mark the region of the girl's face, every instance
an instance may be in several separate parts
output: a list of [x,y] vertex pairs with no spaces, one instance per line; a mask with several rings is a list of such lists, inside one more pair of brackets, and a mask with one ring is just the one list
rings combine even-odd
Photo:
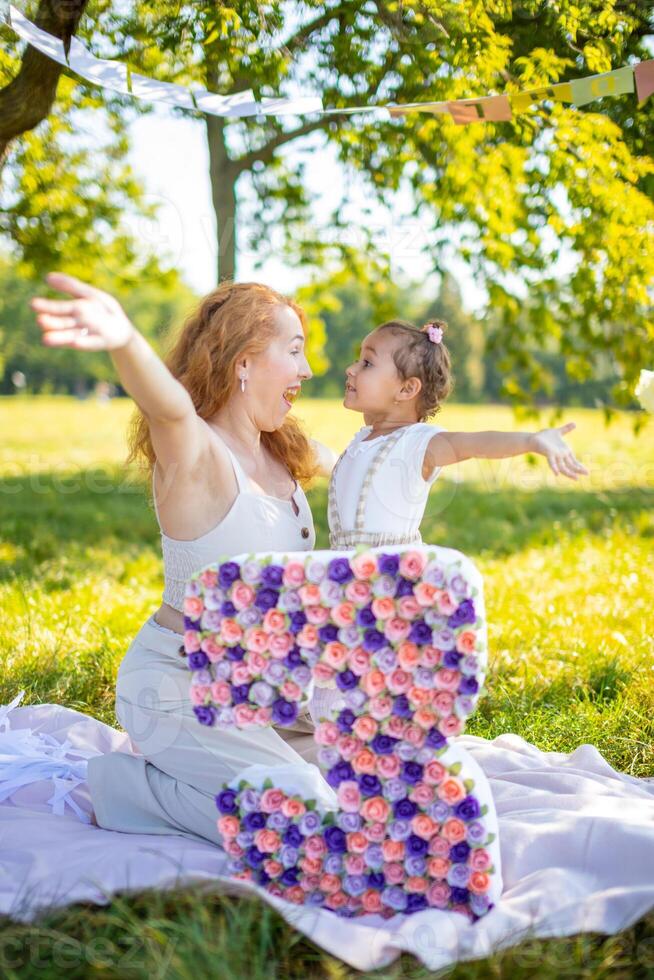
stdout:
[[345,397],[343,401],[344,407],[360,412],[377,413],[384,413],[393,407],[395,397],[402,383],[392,357],[392,353],[397,342],[390,332],[384,331],[378,332],[372,331],[363,341],[358,359],[346,369]]
[[[260,431],[273,431],[281,426],[295,399],[299,394],[302,381],[312,378],[312,372],[307,361],[304,349],[305,339],[300,319],[291,307],[278,305],[272,314],[277,328],[277,335],[264,351],[247,359],[247,368],[240,367],[238,377],[242,373],[246,375],[245,395],[252,397],[255,419]],[[240,388],[235,394],[240,395]]]

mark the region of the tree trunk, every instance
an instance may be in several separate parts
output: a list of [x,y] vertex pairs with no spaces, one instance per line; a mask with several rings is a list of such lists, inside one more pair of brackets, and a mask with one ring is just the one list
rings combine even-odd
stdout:
[[234,278],[236,266],[236,196],[235,187],[239,169],[229,157],[224,139],[224,120],[220,117],[206,115],[206,122],[209,153],[209,170],[213,204],[217,225],[217,282]]

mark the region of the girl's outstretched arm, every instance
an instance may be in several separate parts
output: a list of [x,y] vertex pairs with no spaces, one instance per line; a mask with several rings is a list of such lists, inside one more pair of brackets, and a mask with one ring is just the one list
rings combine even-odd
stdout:
[[442,432],[435,434],[428,444],[423,465],[423,472],[472,458],[504,458],[531,452],[544,455],[554,473],[577,480],[579,474],[588,475],[590,471],[578,461],[563,436],[577,426],[571,422],[564,425],[535,432],[514,432],[492,431],[468,432]]

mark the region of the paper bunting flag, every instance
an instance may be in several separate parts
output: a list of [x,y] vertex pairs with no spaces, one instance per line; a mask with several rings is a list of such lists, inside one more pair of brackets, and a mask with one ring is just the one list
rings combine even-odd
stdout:
[[584,105],[598,98],[609,95],[629,94],[634,92],[634,69],[630,67],[626,67],[609,72],[570,81],[573,103],[578,106]]
[[527,110],[533,103],[548,99],[561,102],[573,102],[572,89],[570,83],[560,83],[555,85],[513,94],[509,95],[509,99],[512,110],[514,114],[519,114]]
[[634,67],[635,79],[638,101],[641,103],[647,99],[654,91],[654,59],[639,63]]
[[503,95],[488,97],[478,99],[460,100],[449,102],[448,107],[454,122],[459,125],[480,121],[507,121],[512,119],[511,107],[508,98]]
[[40,29],[30,21],[14,6],[9,6],[9,21],[12,28],[21,38],[55,61],[63,65],[67,64],[64,48],[61,40]]

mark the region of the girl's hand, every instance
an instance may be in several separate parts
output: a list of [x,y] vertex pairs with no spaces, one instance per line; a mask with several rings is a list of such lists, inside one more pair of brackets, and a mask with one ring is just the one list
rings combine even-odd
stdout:
[[545,429],[533,434],[531,440],[531,450],[546,456],[551,468],[555,474],[565,475],[577,481],[579,474],[589,475],[589,471],[578,461],[562,437],[577,426],[571,422],[559,427]]
[[116,350],[126,345],[134,334],[135,329],[117,301],[110,295],[83,282],[77,278],[60,273],[49,273],[46,278],[49,285],[73,296],[74,300],[56,300],[34,297],[29,304],[37,314],[37,321],[42,330],[42,341],[45,346],[68,347],[85,351]]

